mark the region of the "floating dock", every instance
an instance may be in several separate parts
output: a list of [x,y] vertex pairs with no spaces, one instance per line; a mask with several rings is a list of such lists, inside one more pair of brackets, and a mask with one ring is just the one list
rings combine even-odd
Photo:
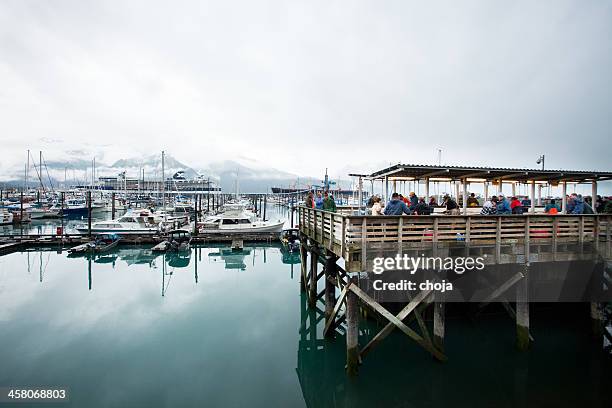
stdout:
[[[65,234],[61,235],[49,234],[30,234],[28,235],[8,235],[3,237],[5,241],[0,241],[0,255],[4,255],[10,253],[30,248],[56,246],[63,248],[67,248],[82,244],[93,240],[88,234]],[[236,235],[215,233],[193,235],[191,242],[195,244],[216,243],[231,243],[238,239],[243,242],[274,242],[279,240],[279,233],[273,232],[252,232],[254,233]],[[124,245],[159,244],[167,239],[166,235],[154,234],[132,234],[128,235],[123,235],[119,245]]]

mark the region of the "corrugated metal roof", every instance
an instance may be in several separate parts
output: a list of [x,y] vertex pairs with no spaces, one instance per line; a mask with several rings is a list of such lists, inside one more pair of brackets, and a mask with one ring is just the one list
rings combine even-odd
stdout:
[[612,172],[607,172],[588,170],[574,170],[552,169],[543,170],[539,169],[491,167],[445,165],[441,166],[433,165],[403,164],[398,164],[380,170],[373,173],[368,176],[369,179],[383,179],[385,176],[390,177],[401,177],[421,179],[427,177],[440,177],[456,179],[467,178],[475,178],[491,180],[508,179],[520,181],[544,181],[557,182],[561,181],[576,182],[599,181],[608,180],[612,180]]

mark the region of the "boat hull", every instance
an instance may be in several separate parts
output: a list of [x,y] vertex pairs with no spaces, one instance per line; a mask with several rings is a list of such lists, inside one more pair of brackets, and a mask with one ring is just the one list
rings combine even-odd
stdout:
[[[130,235],[139,235],[154,234],[160,232],[156,228],[146,229],[111,229],[103,228],[105,229],[97,228],[92,227],[91,232],[93,234],[107,234]],[[80,233],[88,233],[89,231],[87,227],[79,227],[75,229]]]
[[230,228],[200,228],[199,233],[205,234],[209,233],[214,234],[224,234],[228,235],[235,234],[244,234],[262,232],[281,232],[284,224],[284,222],[279,222],[279,223],[261,226],[252,227]]

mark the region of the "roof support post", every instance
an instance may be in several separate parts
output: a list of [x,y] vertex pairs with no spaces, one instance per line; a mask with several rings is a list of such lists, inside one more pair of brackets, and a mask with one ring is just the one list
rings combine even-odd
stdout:
[[425,178],[424,180],[425,184],[425,193],[426,203],[429,203],[429,178]]
[[489,196],[488,187],[489,186],[488,181],[484,181],[484,199],[485,201],[488,200]]
[[567,193],[567,183],[568,182],[564,181],[562,183],[562,214],[566,214],[567,212],[567,197],[566,199]]
[[467,179],[462,179],[463,195],[463,200],[462,204],[463,212],[464,215],[467,215],[467,198],[468,194],[467,185]]
[[531,183],[531,187],[530,206],[530,212],[531,214],[535,214],[535,180],[532,180]]
[[385,194],[384,201],[388,201],[389,199],[389,189],[388,176],[385,176],[384,180],[385,190]]
[[538,193],[537,204],[538,206],[542,206],[542,187],[543,187],[540,183],[538,186]]
[[594,213],[597,213],[596,209],[597,195],[597,182],[598,181],[594,180],[592,182],[592,191],[591,198],[592,196],[591,205]]
[[457,203],[459,206],[459,204],[460,186],[458,181],[455,181],[455,194]]

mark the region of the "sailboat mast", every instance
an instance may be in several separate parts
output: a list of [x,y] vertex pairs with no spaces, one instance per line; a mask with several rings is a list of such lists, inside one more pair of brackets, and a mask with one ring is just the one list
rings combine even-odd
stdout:
[[163,209],[165,210],[166,205],[165,192],[165,151],[162,151],[162,197]]
[[30,150],[28,148],[27,153],[27,163],[25,173],[25,187],[26,191],[28,189],[29,173],[30,154]]

